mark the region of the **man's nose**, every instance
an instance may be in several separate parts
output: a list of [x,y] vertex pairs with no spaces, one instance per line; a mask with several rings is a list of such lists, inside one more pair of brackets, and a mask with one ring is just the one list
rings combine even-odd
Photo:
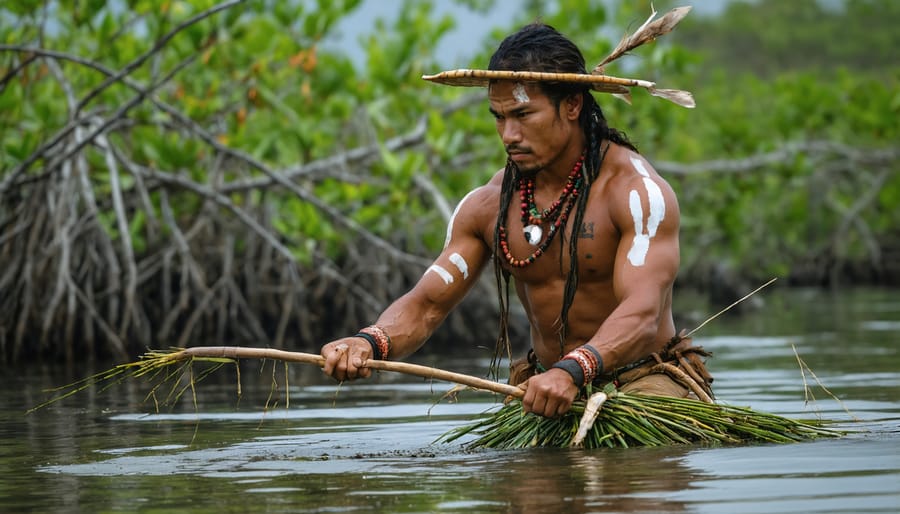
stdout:
[[521,142],[521,132],[519,124],[512,120],[507,120],[503,123],[500,135],[503,143],[506,146]]

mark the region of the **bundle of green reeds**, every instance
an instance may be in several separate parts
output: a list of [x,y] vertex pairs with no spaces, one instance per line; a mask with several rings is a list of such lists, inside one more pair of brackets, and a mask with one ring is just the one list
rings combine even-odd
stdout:
[[786,443],[828,437],[839,437],[843,432],[825,427],[823,422],[795,420],[745,407],[739,407],[690,399],[620,393],[610,384],[604,391],[575,402],[569,412],[557,418],[547,418],[523,411],[520,400],[510,401],[499,410],[471,424],[459,427],[442,436],[440,441],[451,442],[468,435],[478,436],[466,445],[471,448],[522,448],[539,446],[554,447],[582,446],[587,448],[614,447],[657,446],[684,444],[734,444],[755,442],[772,443]]

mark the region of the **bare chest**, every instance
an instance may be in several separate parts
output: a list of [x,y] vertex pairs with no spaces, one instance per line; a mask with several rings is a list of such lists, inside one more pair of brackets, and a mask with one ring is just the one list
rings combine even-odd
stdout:
[[[518,206],[513,206],[508,214],[504,229],[506,238],[499,245],[499,256],[505,267],[517,281],[530,284],[540,284],[565,279],[571,268],[573,250],[577,259],[579,280],[583,283],[608,281],[612,275],[620,234],[613,224],[607,211],[602,205],[589,203],[581,220],[575,218],[574,213],[567,218],[564,228],[555,232],[548,244],[547,239],[551,234],[551,227],[547,224],[526,227],[521,219]],[[529,262],[523,266],[516,266],[513,262]]]

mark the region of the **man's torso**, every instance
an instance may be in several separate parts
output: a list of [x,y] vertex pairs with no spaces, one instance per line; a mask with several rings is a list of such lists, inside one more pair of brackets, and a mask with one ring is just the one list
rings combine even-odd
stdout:
[[[591,186],[583,218],[578,229],[574,230],[573,216],[569,215],[565,231],[557,235],[541,256],[528,266],[519,268],[505,265],[513,279],[517,294],[530,320],[533,347],[541,363],[548,367],[565,353],[589,340],[618,305],[619,301],[613,288],[613,274],[621,244],[625,244],[611,210],[627,192],[621,190],[622,175],[635,172],[621,163],[635,154],[624,148],[613,145],[597,178]],[[519,195],[515,191],[507,213],[505,226],[510,254],[518,259],[525,259],[539,247],[525,240]],[[566,280],[570,270],[570,244],[572,236],[577,237],[578,288],[568,314],[569,328],[564,348],[560,348],[559,323]],[[478,222],[482,238],[488,248],[494,248],[494,230],[500,195],[499,174],[489,185],[489,199],[485,204],[494,206],[493,210],[480,209]],[[666,319],[660,321],[660,345],[675,333],[671,320],[671,305],[664,308]],[[548,195],[536,196],[537,207],[544,207],[555,200]]]

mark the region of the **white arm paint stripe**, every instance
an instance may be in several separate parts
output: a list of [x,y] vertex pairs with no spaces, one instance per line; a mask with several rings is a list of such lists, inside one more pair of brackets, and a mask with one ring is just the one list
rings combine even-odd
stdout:
[[636,190],[631,190],[629,194],[629,205],[634,224],[635,233],[639,234],[643,233],[643,211],[640,196]]
[[453,277],[446,269],[439,265],[436,264],[431,266],[425,272],[432,271],[438,274],[444,282],[448,285],[454,281]]
[[629,251],[627,257],[630,263],[635,266],[644,266],[650,243],[650,239],[656,235],[659,226],[665,217],[665,201],[660,187],[646,175],[646,170],[640,161],[632,160],[638,173],[644,175],[643,182],[647,191],[649,206],[646,234],[644,230],[644,217],[640,196],[636,190],[631,190],[629,194],[629,206],[635,229],[635,234],[632,246]]
[[463,198],[457,205],[450,218],[448,225],[445,239],[444,248],[448,246],[451,240],[452,232],[455,219],[463,204],[466,200],[480,188],[476,188],[463,197]]
[[641,176],[646,177],[650,177],[649,173],[645,167],[642,160],[635,157],[631,157],[630,160],[635,169]]
[[639,267],[644,265],[649,248],[650,238],[644,234],[635,234],[632,246],[627,255],[629,262],[634,266]]
[[661,190],[657,184],[649,178],[644,178],[644,184],[647,190],[650,210],[647,222],[647,231],[650,238],[654,237],[659,226],[665,217],[665,209],[666,211],[665,201]]
[[649,236],[643,233],[643,211],[639,194],[636,190],[631,190],[629,194],[629,205],[634,224],[635,233],[632,245],[627,255],[629,262],[634,266],[641,266],[645,263],[645,259],[649,248]]
[[466,261],[459,253],[454,253],[449,256],[449,260],[453,263],[462,274],[464,280],[468,278],[468,266]]

